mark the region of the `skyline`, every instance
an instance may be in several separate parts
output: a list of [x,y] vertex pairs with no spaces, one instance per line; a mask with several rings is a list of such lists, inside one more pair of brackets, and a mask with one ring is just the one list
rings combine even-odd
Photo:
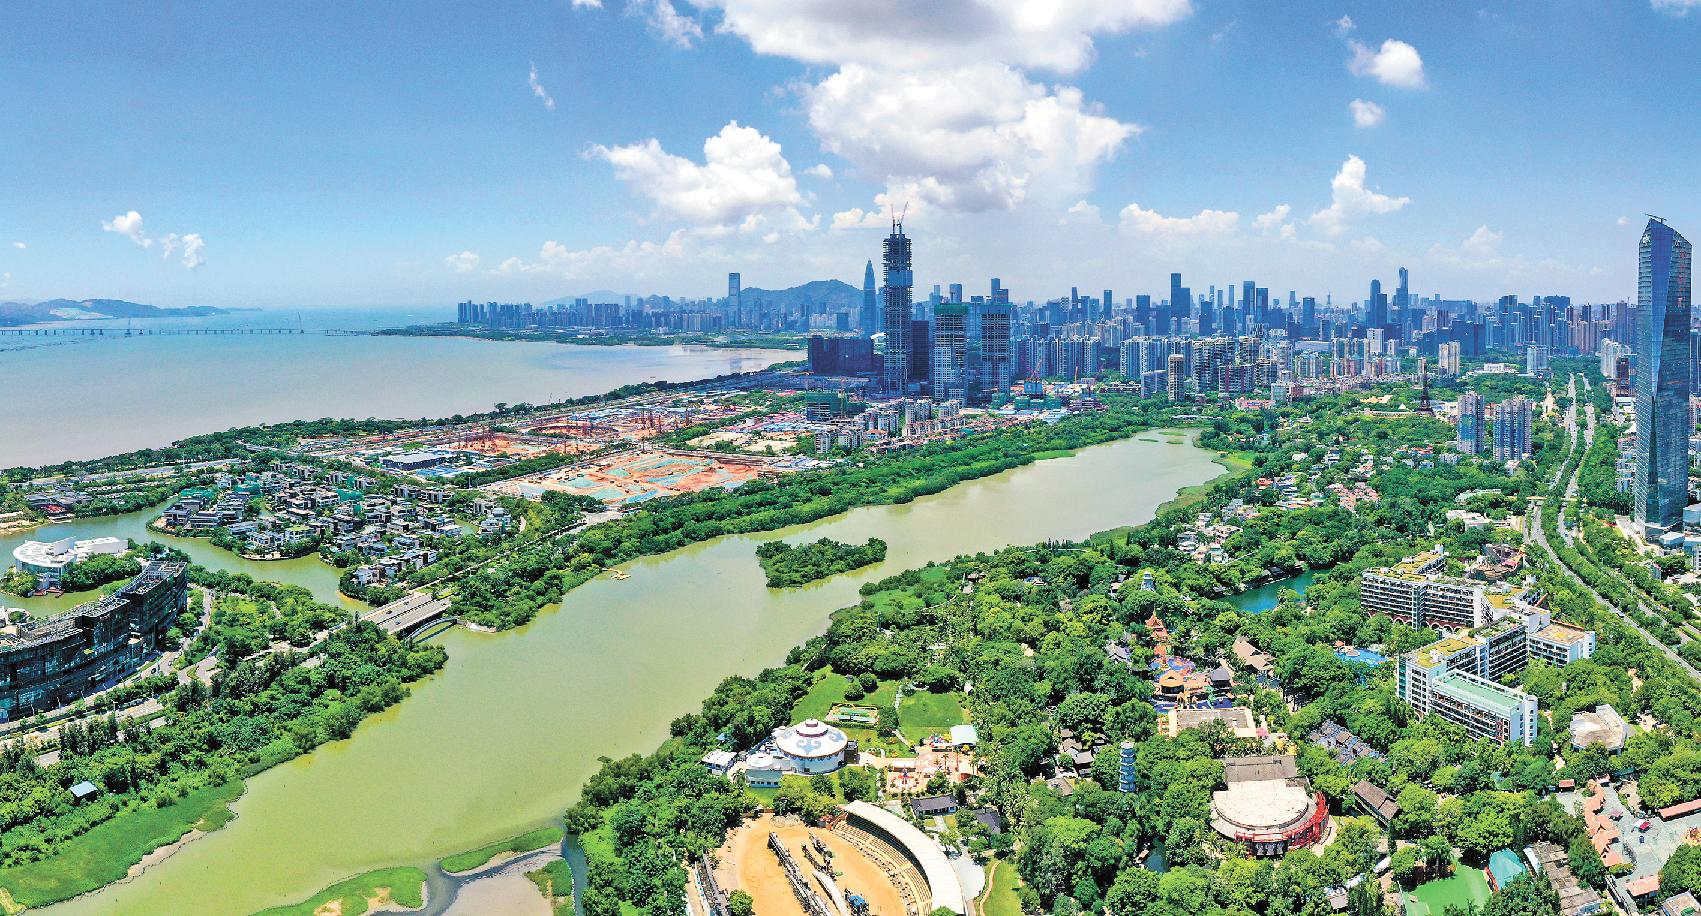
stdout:
[[1701,77],[1659,62],[1682,57],[1701,25],[1690,4],[1661,0],[1538,12],[1494,5],[1446,22],[1382,7],[1308,3],[1277,11],[1251,4],[1148,0],[1060,7],[1047,23],[967,0],[947,14],[893,9],[897,23],[835,19],[831,4],[722,0],[575,1],[490,7],[477,18],[441,5],[410,8],[398,18],[326,5],[230,14],[213,44],[186,11],[8,10],[0,39],[0,93],[19,141],[0,151],[0,168],[19,178],[0,189],[0,300],[106,296],[160,304],[289,307],[447,303],[465,298],[545,300],[597,289],[694,297],[716,296],[730,270],[763,289],[834,277],[854,284],[886,232],[886,204],[902,208],[916,244],[917,287],[1002,277],[1016,300],[1044,300],[1073,284],[1161,294],[1171,270],[1187,274],[1196,291],[1244,279],[1351,302],[1372,280],[1409,266],[1416,294],[1466,298],[1559,293],[1583,301],[1631,300],[1637,279],[1626,257],[1650,208],[1681,229],[1700,220],[1680,154],[1699,131],[1663,100],[1701,89]]

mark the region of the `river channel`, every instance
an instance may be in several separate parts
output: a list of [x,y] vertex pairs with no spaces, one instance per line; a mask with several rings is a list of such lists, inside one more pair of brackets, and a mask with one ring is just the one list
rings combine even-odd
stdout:
[[[1208,481],[1222,472],[1207,451],[1147,434],[967,483],[905,505],[861,508],[823,521],[756,536],[728,536],[623,566],[629,580],[594,579],[524,628],[496,635],[454,630],[440,638],[450,654],[446,669],[416,687],[410,699],[362,724],[354,736],[253,778],[232,824],[192,844],[136,879],[45,911],[56,914],[239,914],[300,899],[348,875],[387,865],[428,864],[444,855],[509,836],[559,816],[603,757],[648,751],[666,737],[670,720],[696,707],[720,679],[781,662],[789,648],[822,631],[832,611],[857,602],[859,585],[934,560],[1056,538],[1073,538],[1147,520],[1182,488]],[[778,538],[795,541],[826,536],[853,543],[878,535],[890,544],[885,562],[799,589],[769,590],[753,554],[757,543]]]

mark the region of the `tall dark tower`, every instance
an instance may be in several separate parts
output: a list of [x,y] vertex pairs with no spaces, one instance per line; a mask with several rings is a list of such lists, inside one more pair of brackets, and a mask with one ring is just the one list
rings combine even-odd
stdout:
[[910,374],[909,362],[912,340],[912,302],[913,272],[910,240],[903,233],[901,220],[893,219],[891,234],[883,241],[883,266],[884,296],[883,311],[885,338],[883,377],[885,391],[900,396],[905,390]]
[[866,263],[862,294],[862,304],[858,324],[864,333],[872,334],[879,330],[880,319],[877,303],[877,287],[874,269],[871,260]]
[[1678,529],[1688,498],[1688,444],[1691,427],[1689,408],[1688,336],[1690,331],[1692,251],[1690,243],[1658,217],[1651,217],[1640,240],[1635,392],[1636,442],[1633,518],[1649,535]]

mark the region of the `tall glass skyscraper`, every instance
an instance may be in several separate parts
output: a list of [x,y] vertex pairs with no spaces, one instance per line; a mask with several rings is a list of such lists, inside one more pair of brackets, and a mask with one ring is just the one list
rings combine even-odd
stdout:
[[864,283],[862,292],[863,300],[858,322],[863,333],[872,334],[880,330],[880,320],[877,304],[877,287],[872,261],[868,261],[865,266]]
[[1636,457],[1633,518],[1650,535],[1679,528],[1688,498],[1688,443],[1691,427],[1689,410],[1690,382],[1688,367],[1691,302],[1692,247],[1688,241],[1658,218],[1650,218],[1640,242],[1636,360]]
[[901,222],[893,220],[891,234],[883,241],[883,270],[884,288],[883,321],[885,336],[883,375],[884,388],[888,393],[901,394],[905,391],[910,375],[910,353],[912,345],[912,298],[913,276],[910,240],[904,235]]

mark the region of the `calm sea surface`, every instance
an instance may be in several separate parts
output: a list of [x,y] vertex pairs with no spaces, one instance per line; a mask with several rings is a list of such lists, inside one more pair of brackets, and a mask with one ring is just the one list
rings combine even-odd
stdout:
[[[491,409],[495,403],[535,403],[602,392],[630,383],[660,380],[681,381],[761,368],[799,355],[777,350],[736,350],[695,347],[607,347],[447,339],[310,335],[0,337],[0,467],[45,464],[163,446],[186,436],[251,424],[324,417],[432,418]],[[444,320],[451,310],[387,309],[364,310],[258,311],[206,318],[75,323],[56,327],[175,328],[298,327],[309,329],[365,330]]]

